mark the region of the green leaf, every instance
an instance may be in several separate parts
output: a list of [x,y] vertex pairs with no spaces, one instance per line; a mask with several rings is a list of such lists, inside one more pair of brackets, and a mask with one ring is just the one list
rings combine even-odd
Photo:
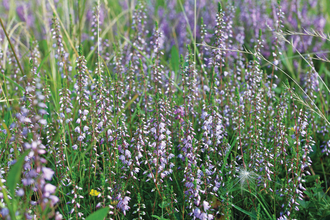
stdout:
[[320,175],[314,175],[310,176],[306,176],[305,179],[307,183],[313,183],[318,179],[320,178]]
[[167,203],[164,201],[160,204],[157,205],[161,208],[164,208],[170,205],[170,203]]
[[154,215],[151,216],[153,217],[160,220],[170,220],[168,219]]
[[291,45],[288,45],[288,49],[285,54],[284,51],[280,57],[280,61],[281,60],[283,64],[287,69],[291,75],[292,78],[296,80],[297,78],[297,76],[295,74],[295,68],[294,68],[292,59],[293,57],[293,49]]
[[178,212],[176,212],[175,215],[176,220],[181,220],[182,218],[181,214]]
[[226,153],[225,157],[223,161],[224,161],[221,168],[221,171],[222,173],[225,166],[227,163],[228,156],[230,155],[231,151],[235,145],[237,140],[237,138],[234,138],[234,142],[230,145],[228,146],[230,146],[227,152]]
[[177,50],[176,46],[173,46],[171,50],[171,58],[170,63],[173,71],[176,73],[179,71],[180,65],[180,59],[178,49]]
[[41,69],[41,68],[47,59],[50,54],[51,51],[49,51],[43,59],[40,64],[38,68],[37,69],[37,73],[39,73]]
[[238,210],[249,216],[250,216],[250,217],[255,219],[257,217],[254,213],[250,212],[247,211],[233,204],[232,205],[233,207]]
[[8,77],[4,75],[1,73],[0,72],[0,76],[1,76],[9,81],[19,88],[23,91],[25,91],[25,89],[20,85]]
[[301,207],[305,209],[307,209],[309,206],[309,201],[300,200],[298,201]]
[[222,10],[222,6],[220,2],[218,2],[218,12],[220,13]]
[[25,156],[27,156],[30,151],[28,150],[24,152],[17,161],[12,167],[9,172],[7,179],[7,185],[12,197],[16,196],[15,195],[15,189],[16,185],[19,181],[21,176],[21,171],[25,160]]
[[275,87],[277,88],[272,88],[273,91],[275,91],[275,93],[279,94],[283,93],[282,92],[281,88]]
[[23,153],[18,160],[11,168],[7,177],[7,185],[10,193],[13,199],[9,201],[6,191],[3,187],[2,183],[0,183],[0,187],[2,188],[3,197],[8,209],[9,209],[9,213],[12,220],[16,220],[16,216],[15,215],[17,207],[17,201],[15,198],[15,187],[18,182],[19,182],[24,161],[25,161],[25,156],[27,156],[29,152],[29,150]]
[[100,209],[90,215],[85,219],[88,220],[96,220],[96,219],[100,220],[104,219],[107,215],[109,211],[109,207],[105,207],[107,208]]

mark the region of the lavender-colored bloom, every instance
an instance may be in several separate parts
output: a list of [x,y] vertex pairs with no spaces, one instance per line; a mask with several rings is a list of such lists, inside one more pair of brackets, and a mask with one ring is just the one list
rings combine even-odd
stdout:
[[8,208],[3,208],[0,212],[0,214],[4,217],[6,217],[9,213],[9,212]]
[[199,218],[201,213],[201,210],[199,208],[195,208],[194,212],[194,216],[197,218]]
[[131,158],[131,152],[129,150],[125,150],[125,155],[127,158]]
[[211,206],[210,207],[209,202],[205,201],[203,201],[203,206],[205,213],[208,209],[209,211],[209,209]]
[[79,136],[78,137],[78,141],[81,141],[85,138],[83,137],[85,136],[81,135]]
[[117,205],[117,207],[121,209],[123,211],[124,215],[126,215],[126,211],[127,211],[131,208],[128,206],[128,202],[132,199],[130,197],[126,196],[125,195],[124,199],[120,200]]
[[62,220],[63,218],[62,214],[61,214],[58,212],[56,212],[55,216],[55,220]]
[[[104,7],[100,6],[98,7],[99,13],[99,22],[101,25],[104,21],[105,17]],[[90,9],[87,11],[86,18],[89,21],[93,21],[94,18],[95,20],[95,15],[93,15],[93,11]]]
[[83,129],[84,132],[88,131],[89,129],[90,128],[85,125]]
[[210,220],[214,219],[214,216],[211,214],[203,213],[200,215],[200,219],[203,220]]
[[24,191],[21,187],[20,189],[18,189],[16,193],[18,195],[16,196],[22,197],[24,195]]
[[15,164],[16,162],[15,158],[14,160],[8,162],[8,166],[11,166]]
[[101,207],[101,203],[99,202],[96,206],[97,209]]
[[26,219],[30,219],[29,220],[34,218],[28,213],[25,213],[25,215]]
[[49,197],[51,200],[51,205],[54,206],[59,200],[59,198],[57,196],[51,195]]
[[43,177],[47,180],[51,180],[53,175],[54,175],[54,171],[52,169],[45,167],[42,168],[43,173]]
[[47,183],[44,187],[44,195],[45,197],[49,197],[51,193],[52,194],[55,193],[56,189],[56,186],[55,186],[51,184]]
[[322,151],[322,153],[324,153],[328,156],[330,153],[330,140],[328,141],[327,142],[323,147],[324,147]]
[[16,11],[19,17],[22,21],[26,22],[27,26],[30,27],[34,24],[34,16],[30,13],[28,12],[30,7],[27,5],[21,5],[16,8]]
[[30,178],[23,178],[22,181],[23,185],[26,186],[33,184],[35,182],[34,179]]
[[43,125],[46,125],[47,123],[46,119],[42,119],[38,121],[40,122],[39,123]]
[[3,0],[3,5],[5,9],[5,10],[9,10],[10,8],[10,0]]

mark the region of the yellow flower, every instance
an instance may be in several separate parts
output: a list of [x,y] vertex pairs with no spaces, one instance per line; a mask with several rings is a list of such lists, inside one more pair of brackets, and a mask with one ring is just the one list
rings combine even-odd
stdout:
[[91,196],[97,196],[101,193],[96,190],[92,189],[90,193]]
[[118,201],[116,200],[114,200],[109,203],[114,206],[118,204]]

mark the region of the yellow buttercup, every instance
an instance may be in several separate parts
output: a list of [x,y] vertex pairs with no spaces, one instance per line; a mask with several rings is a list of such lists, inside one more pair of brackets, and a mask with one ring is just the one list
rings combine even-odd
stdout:
[[116,200],[114,200],[109,203],[114,206],[118,204],[118,201]]
[[101,193],[96,190],[92,189],[90,193],[91,196],[97,196]]

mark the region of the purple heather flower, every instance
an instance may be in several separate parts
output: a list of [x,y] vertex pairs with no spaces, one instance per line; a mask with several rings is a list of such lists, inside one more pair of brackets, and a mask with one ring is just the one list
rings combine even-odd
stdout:
[[30,215],[31,214],[25,213],[25,215],[26,219],[30,219],[29,220],[34,218]]
[[199,217],[201,213],[200,209],[199,208],[195,208],[194,212],[194,216],[197,218],[199,218]]
[[213,215],[209,214],[209,215],[206,213],[202,213],[199,217],[199,219],[204,220],[209,220],[213,219]]
[[10,8],[10,0],[3,0],[3,5],[5,9],[5,10],[9,10]]
[[50,193],[51,194],[55,193],[56,189],[56,186],[55,186],[51,184],[47,183],[44,187],[44,196],[46,197],[50,197]]
[[8,166],[14,165],[16,162],[15,158],[14,160],[8,162]]
[[209,202],[205,201],[203,201],[203,206],[205,213],[208,209],[209,211],[209,209],[211,206],[210,207]]
[[81,134],[78,138],[78,141],[82,141],[84,138],[83,134],[82,136]]
[[59,198],[57,196],[51,195],[49,197],[51,200],[51,205],[54,206],[59,200]]
[[16,11],[19,17],[22,21],[26,22],[27,26],[30,27],[34,24],[34,16],[29,13],[28,10],[28,6],[26,5],[21,5],[16,8]]
[[33,184],[35,181],[33,179],[29,178],[28,179],[24,178],[22,180],[23,185],[25,186]]
[[101,203],[99,202],[96,206],[97,209],[101,207]]
[[4,217],[8,215],[9,213],[9,212],[8,208],[3,208],[0,212],[0,214]]
[[35,170],[32,170],[28,172],[28,176],[32,178],[36,177],[38,174]]
[[[104,7],[100,6],[98,7],[99,11],[99,22],[101,25],[104,21],[105,16]],[[93,21],[93,19],[95,19],[93,12],[93,11],[94,10],[90,9],[87,11],[86,18],[89,21]]]
[[47,123],[46,119],[40,119],[39,122],[40,124],[44,125],[48,124]]
[[24,195],[24,191],[21,187],[20,189],[18,189],[16,193],[18,195],[16,196],[22,197]]
[[45,167],[42,168],[43,173],[43,177],[47,180],[51,180],[53,175],[54,175],[54,171],[52,169]]
[[55,216],[55,220],[62,220],[63,218],[62,214],[61,214],[58,212],[56,212]]
[[123,211],[124,215],[126,215],[126,211],[127,211],[131,208],[128,206],[128,202],[129,202],[131,198],[127,196],[125,196],[124,199],[123,199],[120,201],[119,202],[117,205],[117,207],[121,209]]

